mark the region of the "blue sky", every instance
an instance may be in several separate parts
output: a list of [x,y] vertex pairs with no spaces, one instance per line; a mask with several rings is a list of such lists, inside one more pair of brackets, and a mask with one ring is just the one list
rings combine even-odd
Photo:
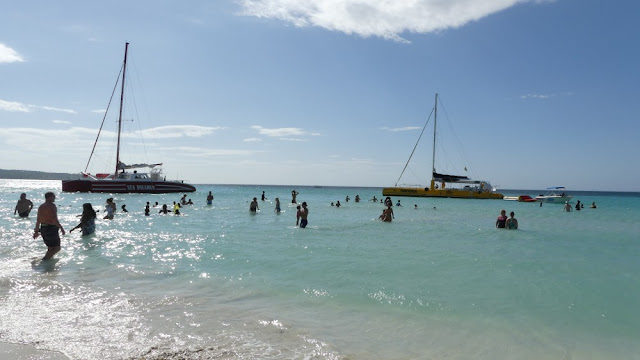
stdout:
[[[441,98],[436,169],[441,172],[463,172],[501,188],[538,189],[560,185],[577,190],[640,191],[639,149],[640,35],[637,25],[640,3],[632,1],[418,0],[220,0],[216,1],[112,1],[105,3],[71,1],[10,2],[2,5],[0,21],[0,168],[64,172],[83,172],[121,65],[125,42],[130,42],[129,75],[132,95],[126,103],[125,128],[130,130],[123,153],[123,162],[163,162],[166,176],[201,183],[394,186],[432,109],[436,91]],[[429,127],[399,184],[425,184],[430,178],[432,135]],[[112,170],[114,118],[109,115],[91,172],[107,172]],[[116,99],[109,113],[118,113]]]

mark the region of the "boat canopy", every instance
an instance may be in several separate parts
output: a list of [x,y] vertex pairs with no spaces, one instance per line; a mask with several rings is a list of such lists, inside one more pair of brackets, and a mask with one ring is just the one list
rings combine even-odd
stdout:
[[440,174],[436,172],[433,172],[432,175],[434,180],[448,182],[466,182],[471,181],[467,176],[451,175],[444,174]]
[[563,190],[566,188],[561,186],[557,186],[555,187],[548,187],[547,190]]
[[130,169],[145,168],[153,168],[157,166],[162,166],[162,163],[154,164],[139,164],[127,165],[120,161],[118,164],[117,169],[120,170]]

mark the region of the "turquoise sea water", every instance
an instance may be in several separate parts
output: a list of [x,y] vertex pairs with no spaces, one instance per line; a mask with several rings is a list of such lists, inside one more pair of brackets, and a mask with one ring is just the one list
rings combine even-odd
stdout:
[[[562,213],[562,205],[519,203],[513,201],[399,198],[403,207],[394,207],[395,221],[386,224],[376,220],[384,206],[366,200],[382,197],[380,188],[298,187],[298,201],[310,204],[309,226],[305,229],[295,228],[295,208],[290,199],[293,187],[198,185],[198,192],[187,194],[196,204],[182,209],[182,216],[160,215],[156,207],[148,218],[143,213],[145,201],[173,204],[181,194],[149,195],[140,194],[114,195],[118,208],[125,203],[130,213],[117,212],[114,221],[98,219],[96,234],[84,238],[76,231],[62,237],[62,250],[53,261],[39,262],[47,247],[31,237],[36,218],[20,219],[12,213],[21,192],[26,192],[37,208],[47,190],[56,192],[60,219],[67,230],[78,224],[83,202],[91,202],[102,215],[107,194],[61,194],[59,181],[0,180],[0,341],[33,344],[39,348],[60,351],[73,359],[218,359],[639,359],[640,349],[640,194],[579,193],[573,198],[587,205],[581,212]],[[499,210],[515,211],[521,227],[516,231],[494,229]],[[260,213],[249,214],[250,199],[259,197],[264,190],[269,200],[259,201]],[[274,213],[274,197],[280,197],[283,213]],[[205,204],[208,190],[216,196],[212,207]],[[505,193],[537,195],[533,190]],[[329,206],[339,199],[343,208]],[[364,202],[353,202],[358,193]],[[587,208],[595,200],[598,209]]]

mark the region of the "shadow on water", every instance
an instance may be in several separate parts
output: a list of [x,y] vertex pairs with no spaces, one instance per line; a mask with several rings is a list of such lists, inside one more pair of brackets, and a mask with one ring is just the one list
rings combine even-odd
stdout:
[[59,270],[56,266],[59,260],[58,258],[49,259],[47,260],[43,260],[39,258],[35,258],[31,261],[32,269],[32,270],[43,273],[48,273],[53,272]]

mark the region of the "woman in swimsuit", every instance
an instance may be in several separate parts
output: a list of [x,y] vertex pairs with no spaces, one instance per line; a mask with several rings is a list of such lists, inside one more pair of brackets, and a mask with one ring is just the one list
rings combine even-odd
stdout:
[[514,218],[514,211],[510,212],[510,217],[506,222],[506,228],[509,229],[518,229],[518,223],[517,219]]
[[496,228],[505,228],[507,219],[506,212],[505,210],[501,210],[500,215],[497,219],[496,224]]
[[81,228],[82,236],[89,235],[95,232],[95,228],[96,212],[92,207],[91,203],[84,203],[83,206],[83,212],[80,221],[80,223],[69,231],[71,232],[76,229]]

